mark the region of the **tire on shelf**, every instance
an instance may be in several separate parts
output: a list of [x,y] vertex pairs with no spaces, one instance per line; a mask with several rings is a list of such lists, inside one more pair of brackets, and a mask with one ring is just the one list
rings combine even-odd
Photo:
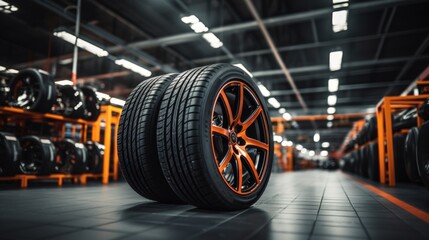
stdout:
[[417,149],[418,141],[419,129],[416,127],[412,127],[409,131],[406,137],[405,143],[404,158],[404,162],[406,173],[411,182],[420,182],[420,178],[417,160]]
[[55,85],[53,79],[46,71],[31,68],[20,71],[10,82],[9,85],[10,92],[8,101],[10,106],[43,113],[49,112],[52,106],[56,100],[56,94]]
[[360,175],[363,177],[368,178],[368,162],[369,152],[369,148],[370,147],[366,146],[362,148],[361,149],[361,160]]
[[86,149],[87,147],[88,155],[88,159],[86,167],[86,171],[92,173],[99,174],[97,173],[102,173],[103,167],[103,162],[105,146],[99,143],[91,141],[87,141],[85,144]]
[[76,142],[70,139],[66,139],[55,142],[56,154],[55,164],[54,168],[55,172],[59,173],[70,174],[81,174],[85,172],[88,159],[88,152],[84,144]]
[[83,119],[90,121],[96,121],[98,118],[101,112],[99,100],[96,93],[96,89],[92,87],[86,86],[84,86],[80,88],[83,94],[83,97],[85,105],[84,115]]
[[427,120],[429,120],[429,98],[427,99],[420,105],[418,109],[418,113],[419,117],[420,117],[426,121]]
[[417,152],[418,152],[417,156],[417,160],[421,179],[428,190],[429,188],[429,150],[428,146],[429,142],[429,121],[428,121],[421,125],[419,132],[418,139]]
[[132,188],[143,197],[153,200],[166,203],[184,203],[173,191],[167,182],[163,174],[158,157],[156,135],[156,129],[159,109],[163,95],[168,86],[177,74],[166,74],[166,75],[155,77],[145,80],[136,87],[127,99],[122,111],[118,131],[118,153],[120,165],[124,177]]
[[74,86],[70,85],[57,85],[57,98],[52,110],[54,113],[70,118],[84,118],[85,114],[85,102],[82,91],[78,88]]
[[240,69],[228,64],[216,64],[186,71],[177,76],[169,86],[163,98],[160,110],[157,134],[159,159],[165,176],[170,185],[179,197],[200,208],[220,210],[233,210],[247,208],[257,201],[264,191],[270,176],[273,158],[272,128],[266,103],[257,86],[247,74]]
[[393,141],[394,154],[395,168],[395,176],[397,181],[403,181],[408,179],[406,175],[404,158],[405,142],[406,135],[404,134],[398,134],[394,136]]
[[0,132],[0,152],[2,156],[0,158],[0,176],[13,176],[17,174],[19,169],[19,165],[21,158],[21,148],[19,142],[16,137],[8,133]]
[[25,174],[38,175],[48,175],[52,173],[54,164],[55,156],[55,147],[53,143],[48,139],[30,135],[19,138],[19,140],[22,150],[22,155],[19,167],[21,173]]
[[368,168],[368,175],[371,180],[375,181],[379,181],[379,160],[378,143],[376,142],[369,144]]

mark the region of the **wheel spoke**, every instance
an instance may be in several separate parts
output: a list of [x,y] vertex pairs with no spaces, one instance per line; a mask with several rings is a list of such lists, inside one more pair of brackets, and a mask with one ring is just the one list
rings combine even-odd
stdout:
[[221,97],[227,112],[228,118],[228,124],[231,126],[234,120],[233,119],[232,109],[230,103],[226,94],[223,89],[220,93],[220,95]]
[[238,104],[237,114],[234,120],[234,122],[235,124],[240,122],[240,121],[242,114],[244,99],[244,87],[243,83],[240,83],[239,86]]
[[248,166],[250,167],[251,173],[253,176],[257,185],[258,184],[260,183],[259,175],[257,171],[253,161],[250,156],[243,148],[239,147],[237,147],[238,150],[245,159]]
[[268,144],[267,144],[255,139],[247,137],[245,137],[244,140],[246,141],[246,145],[254,146],[255,147],[268,151],[269,149],[269,148]]
[[245,130],[253,124],[258,117],[262,111],[262,107],[260,106],[258,106],[256,110],[250,115],[250,117],[243,122],[243,129]]
[[229,137],[229,133],[227,129],[214,125],[212,125],[211,128],[212,132],[215,133],[222,135],[222,136],[227,138]]
[[237,154],[235,154],[235,156],[237,164],[237,175],[236,173],[237,179],[237,191],[240,193],[242,193],[242,189],[243,173],[242,164],[240,156]]
[[227,166],[230,162],[232,158],[234,152],[233,151],[231,147],[230,146],[227,153],[220,163],[219,170],[222,172]]

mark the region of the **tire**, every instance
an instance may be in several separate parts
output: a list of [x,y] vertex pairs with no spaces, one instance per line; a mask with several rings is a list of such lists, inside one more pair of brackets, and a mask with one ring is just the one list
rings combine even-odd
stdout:
[[396,180],[399,181],[404,181],[408,179],[406,175],[404,159],[405,141],[406,136],[403,134],[399,134],[395,135],[393,140],[394,148],[395,171]]
[[25,174],[36,175],[48,175],[52,173],[54,164],[55,156],[55,147],[49,139],[41,138],[34,136],[25,136],[18,139],[22,149],[22,156],[19,167],[21,173]]
[[10,134],[6,133],[0,132],[0,152],[2,156],[0,159],[0,176],[13,176],[17,174],[19,169],[19,163],[21,159],[21,148],[19,143],[16,137]]
[[87,172],[98,174],[98,173],[102,173],[103,167],[104,154],[105,146],[96,142],[91,141],[87,141],[85,144],[86,149],[87,147],[88,155],[88,159],[86,169]]
[[419,106],[418,111],[418,116],[425,120],[429,120],[429,98],[427,99]]
[[96,121],[101,113],[100,104],[96,93],[96,89],[92,87],[86,86],[80,88],[83,94],[84,103],[85,107],[83,119],[90,121]]
[[378,144],[379,143],[375,142],[369,145],[368,169],[368,175],[371,180],[376,181],[377,181],[378,183],[380,174],[379,171],[379,155]]
[[56,142],[55,144],[56,152],[55,167],[54,165],[55,172],[59,173],[70,174],[80,174],[85,173],[88,159],[88,152],[85,146],[81,143],[77,143],[72,140],[68,139],[64,139]]
[[168,86],[177,74],[168,74],[161,76],[152,78],[145,80],[134,89],[126,101],[121,114],[118,132],[118,151],[120,166],[124,177],[132,188],[143,197],[156,201],[167,203],[184,203],[173,191],[167,182],[163,174],[158,157],[156,138],[156,127],[158,119],[158,113],[163,95]]
[[45,113],[45,112],[49,112],[56,99],[56,95],[55,86],[54,82],[52,78],[48,73],[41,70],[33,69],[32,68],[20,71],[11,81],[9,85],[10,90],[9,99],[9,105],[13,107],[22,108],[27,110]]
[[57,87],[57,99],[52,110],[56,114],[62,115],[62,116],[70,118],[85,118],[85,102],[82,91],[78,88],[74,86],[70,85],[62,85]]
[[429,123],[428,121],[421,125],[418,138],[418,144],[417,146],[418,156],[417,160],[421,179],[428,190],[429,188],[429,148],[427,147],[429,142]]
[[361,165],[360,172],[362,177],[368,178],[368,162],[369,152],[369,148],[370,147],[366,146],[361,149]]
[[[256,85],[248,75],[238,68],[228,64],[216,64],[186,71],[177,76],[169,86],[162,100],[157,130],[158,152],[164,174],[168,182],[178,196],[184,200],[200,208],[219,210],[235,210],[249,207],[258,200],[263,193],[270,177],[273,159],[272,128],[266,104]],[[242,118],[255,114],[255,118],[247,122]],[[237,111],[232,111],[230,106],[235,106]],[[225,161],[220,161],[216,158],[225,158]]]
[[420,182],[420,177],[417,162],[417,149],[419,130],[417,127],[412,127],[414,128],[411,128],[407,135],[405,142],[404,161],[404,162],[406,173],[411,182]]

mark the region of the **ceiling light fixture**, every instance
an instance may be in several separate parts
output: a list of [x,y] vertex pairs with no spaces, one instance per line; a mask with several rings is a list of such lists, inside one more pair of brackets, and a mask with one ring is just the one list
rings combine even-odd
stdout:
[[335,107],[328,107],[327,109],[327,113],[330,114],[334,114],[336,111]]
[[[77,46],[99,57],[109,56],[109,53],[105,50],[80,38],[78,38],[77,42]],[[72,44],[75,44],[76,38],[75,36],[65,31],[60,31],[58,32],[54,32],[54,36],[58,37]]]
[[329,95],[327,99],[327,102],[329,106],[334,106],[336,104],[337,100],[337,96],[335,95]]
[[339,50],[340,51],[334,51],[330,52],[329,57],[329,65],[330,71],[336,71],[341,69],[342,60],[343,56],[343,51]]
[[[243,64],[239,63],[235,64],[232,65],[235,66],[241,69],[245,72],[251,77],[253,77],[253,75],[246,67],[245,68]],[[263,88],[264,88],[268,91],[261,83],[258,83],[258,86],[263,86]],[[206,35],[205,33],[203,36],[203,38],[205,34]],[[259,87],[260,89],[262,88],[260,87]],[[261,91],[262,93],[262,90]]]
[[291,141],[287,141],[287,142],[286,146],[290,146],[288,147],[293,146],[293,142]]
[[315,151],[314,150],[310,150],[312,151],[309,151],[308,155],[311,157],[313,157],[315,155]]
[[[213,33],[205,33],[204,35],[203,33],[203,38],[209,43],[211,47],[216,48],[218,48],[224,45],[223,44]],[[253,76],[249,71],[248,73],[251,77]],[[244,69],[244,66],[241,64],[238,65],[242,65]],[[247,72],[247,69],[246,70]]]
[[337,92],[339,87],[339,79],[335,78],[331,79],[329,79],[328,82],[328,88],[329,92]]
[[284,108],[280,108],[279,111],[280,114],[282,114],[286,112],[286,109]]
[[325,157],[328,156],[328,151],[324,150],[323,149],[320,153],[320,157],[321,156]]
[[147,77],[151,76],[152,72],[140,66],[125,59],[117,59],[119,60],[115,60],[115,64],[119,65],[125,68],[140,74],[141,75]]
[[327,118],[328,121],[332,121],[334,118],[334,116],[332,115],[328,115]]
[[299,144],[296,146],[296,148],[299,152],[300,151],[303,149],[303,146]]
[[188,15],[190,16],[185,16],[181,18],[182,22],[184,22],[186,24],[192,24],[196,23],[200,21],[195,15]]
[[327,121],[327,127],[329,128],[333,127],[333,122],[329,121],[328,123]]
[[274,97],[270,97],[268,100],[269,103],[275,108],[279,108],[281,105]]
[[285,120],[288,121],[292,120],[292,115],[290,113],[286,112],[282,115]]
[[18,11],[18,7],[15,6],[5,1],[0,0],[0,12],[7,13],[5,14],[10,14],[10,13]]
[[319,142],[320,140],[320,134],[317,132],[316,132],[313,137],[314,142]]
[[334,32],[339,32],[347,30],[348,28],[347,18],[348,14],[348,10],[338,10],[340,11],[336,11],[332,12],[332,28]]
[[328,142],[324,142],[320,145],[324,148],[328,148],[330,145],[330,143]]
[[110,98],[110,103],[124,107],[123,106],[125,105],[125,101],[117,98],[112,97],[114,98]]
[[73,85],[73,82],[69,80],[62,80],[58,81],[55,81],[55,84],[62,86],[67,85]]

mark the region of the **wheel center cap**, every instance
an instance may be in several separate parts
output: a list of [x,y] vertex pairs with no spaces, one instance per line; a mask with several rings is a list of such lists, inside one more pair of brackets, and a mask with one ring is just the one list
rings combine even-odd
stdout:
[[237,134],[235,132],[231,132],[230,134],[230,138],[231,142],[236,143],[237,141]]

